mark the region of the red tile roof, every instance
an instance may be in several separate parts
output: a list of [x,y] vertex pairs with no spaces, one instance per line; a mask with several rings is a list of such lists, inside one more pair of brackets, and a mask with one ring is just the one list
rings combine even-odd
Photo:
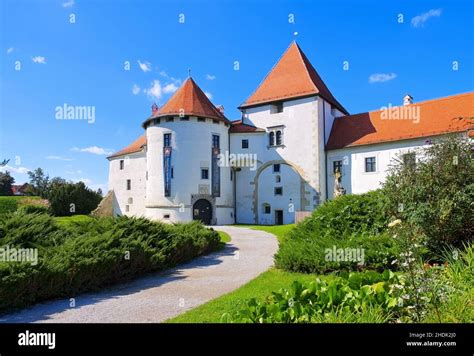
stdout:
[[236,121],[232,121],[231,126],[229,132],[232,133],[252,133],[265,132],[265,130],[248,124],[244,124],[241,120],[234,120]]
[[215,119],[230,123],[228,119],[222,114],[220,110],[216,108],[192,78],[188,78],[167,102],[167,103],[156,112],[149,118],[145,122],[155,118],[166,116],[177,116],[181,114],[188,116],[195,116]]
[[121,150],[116,152],[106,158],[111,158],[123,155],[125,155],[133,153],[140,152],[146,144],[147,142],[146,135],[144,134],[141,136],[132,143]]
[[289,47],[277,63],[267,75],[259,86],[255,91],[239,108],[244,108],[272,102],[314,95],[318,95],[330,103],[342,112],[348,114],[344,108],[335,98],[329,90],[308,59],[296,42],[292,42]]
[[351,146],[372,144],[432,136],[448,133],[466,131],[473,125],[465,118],[474,117],[474,92],[470,92],[432,100],[391,108],[401,113],[408,109],[419,110],[419,123],[414,122],[417,120],[388,118],[386,110],[381,110],[336,118],[326,147],[329,150]]

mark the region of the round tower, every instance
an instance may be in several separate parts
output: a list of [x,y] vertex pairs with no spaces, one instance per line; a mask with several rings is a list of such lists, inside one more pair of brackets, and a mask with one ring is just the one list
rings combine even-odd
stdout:
[[223,109],[219,109],[214,106],[192,78],[188,78],[163,107],[159,108],[155,107],[151,116],[142,124],[146,131],[147,143],[147,177],[146,184],[145,215],[152,219],[171,222],[183,222],[200,219],[204,224],[234,224],[234,201],[231,177],[231,168],[219,158],[229,150],[229,132],[230,123],[223,113]]

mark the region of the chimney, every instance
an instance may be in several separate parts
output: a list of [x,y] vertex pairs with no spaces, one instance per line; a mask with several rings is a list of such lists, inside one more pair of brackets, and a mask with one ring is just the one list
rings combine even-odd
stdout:
[[158,112],[159,108],[157,104],[156,103],[152,103],[154,104],[151,107],[152,111],[152,115],[154,115]]
[[217,108],[221,113],[223,116],[224,114],[224,106],[222,105],[218,105]]
[[403,101],[403,105],[406,105],[413,104],[413,97],[410,95],[408,94],[404,96]]

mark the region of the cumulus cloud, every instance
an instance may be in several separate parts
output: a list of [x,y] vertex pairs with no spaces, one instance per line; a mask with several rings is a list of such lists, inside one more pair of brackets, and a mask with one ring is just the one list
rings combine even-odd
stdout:
[[67,161],[71,161],[74,159],[70,158],[63,157],[61,156],[50,155],[45,157],[45,158],[49,160],[56,160]]
[[141,62],[140,60],[136,61],[138,62],[140,68],[143,72],[147,72],[151,71],[151,68],[152,66],[150,62]]
[[42,56],[36,56],[32,58],[32,61],[35,63],[42,64],[46,64],[46,58]]
[[369,76],[369,83],[384,82],[392,80],[396,78],[398,76],[394,73],[374,73]]
[[89,153],[97,155],[108,155],[113,153],[114,151],[110,149],[103,148],[96,146],[91,146],[83,148],[73,147],[71,150],[75,152],[80,152]]
[[150,88],[144,89],[144,91],[150,99],[157,99],[157,100],[161,99],[163,93],[163,89],[159,81],[155,79],[151,84]]
[[170,93],[174,93],[178,88],[174,83],[170,83],[166,85],[165,85],[163,89],[163,93],[167,94]]
[[442,10],[440,9],[430,9],[430,10],[426,12],[416,16],[411,19],[411,25],[416,28],[421,27],[423,27],[426,21],[433,17],[437,17],[441,16]]
[[132,88],[132,92],[134,95],[138,95],[139,94],[141,89],[140,88],[137,84],[134,84]]
[[210,74],[206,74],[206,79],[209,80],[213,80],[217,77],[215,76]]
[[0,171],[4,172],[7,171],[19,174],[26,174],[31,170],[25,167],[20,166],[16,167],[8,165],[0,167]]
[[73,6],[75,4],[74,0],[68,0],[70,1],[63,2],[62,5],[64,8],[68,8]]

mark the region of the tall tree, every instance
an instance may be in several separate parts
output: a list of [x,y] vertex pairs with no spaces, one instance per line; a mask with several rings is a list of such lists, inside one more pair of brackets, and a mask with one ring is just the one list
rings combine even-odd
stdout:
[[11,176],[9,171],[4,171],[6,172],[0,172],[0,195],[3,196],[8,196],[13,195],[12,186],[13,182],[14,183],[15,179]]
[[38,168],[33,171],[29,171],[28,174],[30,179],[28,191],[29,194],[38,195],[42,197],[46,198],[47,192],[50,184],[49,175],[45,174],[42,168]]

